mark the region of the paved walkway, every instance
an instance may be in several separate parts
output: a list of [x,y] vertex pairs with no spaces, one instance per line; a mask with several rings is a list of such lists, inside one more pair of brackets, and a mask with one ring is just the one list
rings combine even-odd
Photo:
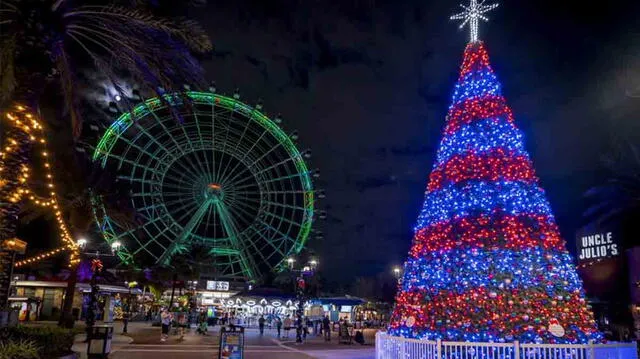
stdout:
[[[112,344],[112,353],[109,357],[113,359],[213,359],[217,358],[219,335],[218,331],[219,327],[209,328],[209,333],[205,336],[197,334],[194,329],[189,330],[182,339],[172,334],[166,342],[160,342],[160,327],[152,327],[150,323],[133,322],[129,324],[129,332],[126,336],[122,334],[122,323],[114,323],[114,338]],[[327,343],[321,337],[309,336],[304,344],[295,344],[295,334],[291,332],[290,338],[278,339],[274,329],[266,329],[264,335],[260,336],[257,329],[250,328],[245,331],[245,359],[267,359],[271,358],[284,359],[334,358],[339,359],[371,359],[375,357],[372,340],[373,330],[366,336],[370,343],[366,345],[355,344],[347,345],[338,343],[336,338]],[[86,345],[83,341],[85,335],[79,335],[74,346],[74,351],[81,353],[82,358],[86,358]]]

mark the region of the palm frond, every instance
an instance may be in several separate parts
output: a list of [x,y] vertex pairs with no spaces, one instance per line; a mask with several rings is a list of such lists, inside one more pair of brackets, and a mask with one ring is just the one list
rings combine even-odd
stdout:
[[118,28],[128,28],[132,30],[143,29],[146,31],[153,30],[160,31],[175,37],[188,46],[191,50],[199,52],[206,52],[212,50],[212,45],[209,38],[201,27],[196,22],[184,19],[180,19],[176,21],[164,18],[159,18],[147,12],[142,10],[116,6],[81,6],[72,11],[67,12],[63,17],[70,18],[75,18],[80,21],[84,21],[97,22],[103,24],[118,22]]
[[79,99],[77,94],[73,70],[71,65],[69,62],[69,57],[61,41],[54,45],[54,53],[55,63],[59,73],[62,90],[65,101],[66,108],[71,118],[72,128],[72,132],[75,138],[79,137],[82,127],[82,118],[79,107]]
[[[182,42],[173,38],[169,30],[173,29],[171,22],[164,19],[159,19],[140,11],[124,9],[113,7],[81,7],[85,10],[71,11],[73,21],[67,26],[67,34],[95,59],[102,59],[105,64],[107,58],[112,59],[114,65],[127,71],[139,82],[147,85],[154,93],[160,87],[170,90],[184,83],[202,85],[203,79],[201,67],[191,55],[188,48]],[[105,16],[98,21],[97,15]]]
[[2,41],[0,45],[0,105],[11,99],[16,87],[15,64],[15,60],[14,56],[16,49],[16,42],[14,36],[10,36]]
[[586,221],[593,221],[602,223],[613,220],[617,220],[635,214],[640,213],[640,157],[635,146],[628,143],[628,148],[621,146],[625,144],[624,141],[612,154],[611,159],[607,164],[612,176],[605,183],[591,188],[586,191],[584,196],[587,201],[587,208],[584,213],[583,216]]
[[[76,5],[83,3],[61,0],[45,1],[44,8],[39,1],[15,0],[0,0],[0,89],[0,103],[20,97],[29,97],[29,101],[36,103],[41,95],[42,84],[47,80],[59,81],[72,125],[74,138],[77,139],[82,128],[82,117],[79,85],[76,75],[76,65],[84,64],[87,56],[97,70],[108,78],[116,90],[122,90],[115,73],[124,73],[142,86],[143,93],[161,95],[162,89],[173,92],[182,90],[182,84],[205,87],[203,70],[191,53],[208,51],[213,47],[205,33],[196,22],[183,19],[169,19],[156,16],[145,10],[121,6]],[[128,98],[123,96],[124,101],[118,104],[131,109]],[[34,14],[28,22],[24,14]],[[26,26],[35,23],[39,26]],[[52,73],[51,65],[56,68]]]
[[7,18],[11,16],[11,14],[15,14],[19,13],[19,9],[17,5],[18,1],[13,1],[7,0],[9,1],[4,1],[0,2],[0,13],[3,13],[2,18],[5,20],[13,20],[15,19]]

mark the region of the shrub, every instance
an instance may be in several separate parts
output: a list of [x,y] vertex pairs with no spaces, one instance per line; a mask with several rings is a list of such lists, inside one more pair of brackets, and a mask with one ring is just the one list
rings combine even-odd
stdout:
[[50,358],[55,358],[72,353],[71,348],[73,344],[75,334],[73,330],[51,326],[34,327],[28,326],[18,326],[14,327],[6,328],[5,340],[11,340],[16,341],[21,340],[32,341],[38,349],[38,356],[43,359]]
[[12,339],[8,340],[4,340],[0,341],[0,359],[39,359],[39,349],[34,341],[30,340],[23,339],[17,340]]

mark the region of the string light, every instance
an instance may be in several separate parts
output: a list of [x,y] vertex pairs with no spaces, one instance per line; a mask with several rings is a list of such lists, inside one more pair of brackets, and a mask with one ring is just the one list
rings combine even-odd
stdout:
[[440,167],[433,170],[430,176],[430,182],[428,186],[429,191],[437,190],[450,183],[457,183],[473,179],[488,181],[496,181],[502,178],[508,181],[521,181],[527,183],[533,183],[537,182],[537,178],[531,162],[528,157],[515,155],[513,152],[498,148],[485,153],[480,154],[470,151],[461,155],[452,156],[449,160]]
[[[389,327],[390,334],[413,338],[435,340],[509,342],[586,343],[591,340],[600,341],[603,337],[597,330],[593,315],[585,301],[582,284],[561,236],[543,189],[539,185],[533,165],[524,147],[522,134],[515,125],[513,115],[501,93],[501,86],[489,64],[489,58],[482,42],[472,42],[467,46],[444,132],[427,188],[424,203],[415,228],[415,234]],[[561,336],[551,333],[551,326],[562,326]]]
[[14,266],[19,267],[30,264],[34,263],[41,260],[46,259],[69,250],[74,250],[74,248],[69,246],[64,246],[57,248],[48,252],[42,253],[26,259],[16,262]]
[[[73,266],[79,263],[79,250],[70,234],[58,205],[57,195],[55,191],[54,179],[49,161],[49,154],[46,148],[46,141],[42,133],[43,128],[31,113],[27,112],[26,107],[18,105],[13,112],[5,113],[12,130],[8,131],[7,145],[4,152],[0,153],[0,171],[5,187],[1,193],[9,202],[17,204],[24,199],[28,199],[38,206],[47,207],[52,207],[58,224],[59,235],[64,245],[51,251],[20,261],[16,262],[16,267],[18,267],[45,259],[67,250],[70,251],[69,265]],[[51,189],[47,196],[40,196],[32,192],[28,186],[28,182],[30,169],[27,154],[33,144],[40,144],[42,148],[41,152],[44,162],[46,181],[46,187]],[[1,173],[6,167],[18,168],[18,173]],[[10,211],[17,211],[20,207],[15,207],[2,213],[3,218],[8,218]],[[6,183],[11,183],[11,186],[6,186]]]
[[427,193],[422,211],[419,216],[416,230],[452,218],[460,218],[479,213],[489,213],[499,207],[508,214],[539,214],[551,216],[551,210],[545,196],[544,192],[541,188],[525,183],[502,180],[498,181],[483,181],[474,179],[466,182],[462,186],[458,183],[447,185],[436,191]]
[[560,237],[558,228],[550,216],[529,214],[511,215],[498,211],[491,213],[453,219],[438,223],[419,229],[416,233],[410,255],[416,258],[426,255],[431,252],[440,251],[446,251],[456,248],[464,247],[473,248],[489,248],[493,247],[511,249],[541,247],[545,249],[564,250],[564,244]]

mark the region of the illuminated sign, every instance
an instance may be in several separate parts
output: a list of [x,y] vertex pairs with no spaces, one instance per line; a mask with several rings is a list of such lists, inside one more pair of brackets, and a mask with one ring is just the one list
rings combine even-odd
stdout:
[[229,282],[223,281],[207,281],[206,289],[209,290],[224,291],[228,291],[229,289]]
[[577,236],[577,255],[580,261],[586,261],[602,259],[617,256],[620,254],[618,240],[612,231],[595,231],[593,232],[583,232]]

